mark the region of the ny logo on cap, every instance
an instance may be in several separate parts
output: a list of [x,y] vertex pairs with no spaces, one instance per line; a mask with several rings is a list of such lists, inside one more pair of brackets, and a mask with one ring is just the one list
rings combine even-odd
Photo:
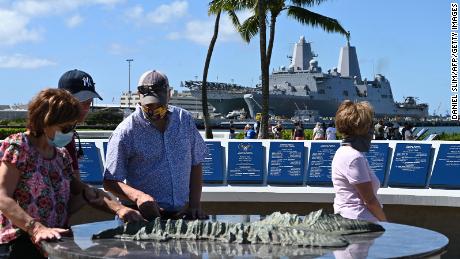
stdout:
[[82,78],[83,84],[85,87],[91,87],[93,86],[91,81],[89,77],[84,77]]

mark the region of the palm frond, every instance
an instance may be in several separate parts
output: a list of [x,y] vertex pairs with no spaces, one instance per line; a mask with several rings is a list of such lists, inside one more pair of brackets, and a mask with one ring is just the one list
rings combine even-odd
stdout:
[[292,4],[296,6],[305,7],[305,6],[308,7],[316,6],[322,4],[322,3],[328,1],[326,0],[291,0]]
[[244,40],[249,43],[252,38],[259,33],[259,28],[258,15],[253,15],[245,20],[238,29],[238,30],[240,34],[243,39]]
[[246,9],[252,9],[255,5],[257,1],[258,0],[222,0],[224,3],[222,5],[223,10],[227,11],[231,10],[236,11],[238,11]]
[[325,16],[319,14],[300,7],[294,6],[289,6],[287,10],[287,15],[295,19],[301,23],[310,25],[313,27],[319,27],[328,32],[337,32],[346,36],[348,34],[347,32],[336,19]]
[[209,15],[213,14],[217,14],[218,12],[222,11],[222,7],[225,1],[226,0],[214,0],[209,3],[208,14]]
[[238,17],[234,11],[227,11],[227,13],[231,21],[235,28],[239,28],[241,25]]
[[283,0],[277,0],[273,1],[269,1],[267,4],[267,8],[270,12],[272,16],[278,16],[285,6],[285,1]]
[[208,12],[210,14],[217,14],[218,11],[238,11],[246,9],[250,9],[254,3],[253,4],[254,0],[214,0],[209,3],[209,7]]

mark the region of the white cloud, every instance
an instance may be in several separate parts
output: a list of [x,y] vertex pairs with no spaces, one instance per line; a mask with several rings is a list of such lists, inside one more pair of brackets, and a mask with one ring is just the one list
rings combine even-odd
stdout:
[[130,19],[135,20],[141,20],[143,16],[144,12],[143,6],[137,5],[133,7],[128,9],[125,13],[125,16]]
[[188,4],[186,1],[176,1],[168,5],[162,5],[157,8],[153,11],[147,14],[147,19],[153,23],[159,24],[166,23],[176,18],[184,16],[187,12]]
[[188,1],[176,1],[169,4],[164,4],[159,6],[152,11],[146,12],[142,6],[138,5],[133,7],[129,9],[125,12],[125,16],[129,19],[134,21],[139,24],[148,23],[158,24],[162,24],[167,23],[173,21],[178,18],[185,16],[187,13],[188,5]]
[[19,1],[14,1],[12,8],[16,11],[29,16],[39,16],[51,14],[61,14],[66,12],[73,11],[83,6],[99,5],[111,7],[125,0],[21,0]]
[[26,56],[21,54],[14,54],[16,55],[8,56],[0,56],[0,68],[9,68],[30,69],[34,69],[43,67],[48,66],[55,65],[56,63],[50,60],[31,57]]
[[79,15],[78,14],[73,16],[68,19],[67,19],[66,23],[69,28],[73,28],[77,26],[83,22],[83,18]]
[[169,33],[166,37],[168,39],[173,40],[177,40],[181,38],[181,34],[177,32],[171,32],[173,33]]
[[126,55],[132,53],[132,49],[126,47],[118,43],[113,43],[109,45],[108,50],[110,54],[115,55]]
[[109,6],[113,6],[123,2],[125,2],[125,0],[87,0],[85,1],[90,3],[93,2],[95,4],[99,4]]
[[[104,7],[112,7],[117,4],[126,1],[124,0],[17,0],[13,1],[6,1],[0,8],[0,45],[12,45],[23,42],[36,41],[40,39],[43,31],[33,27],[32,22],[34,18],[42,16],[56,15],[60,15],[77,10],[81,7],[87,6],[98,5]],[[75,16],[66,21],[68,26],[71,27],[75,26],[82,22],[83,18]]]
[[16,12],[8,10],[0,10],[0,45],[13,45],[20,42],[29,41],[36,41],[40,39],[40,32],[35,29],[30,29],[26,27],[31,20],[25,16],[21,15]]
[[[211,16],[208,20],[194,20],[187,22],[185,28],[183,32],[172,32],[166,37],[171,40],[187,39],[198,44],[205,45],[209,45],[210,40],[213,34],[214,28],[215,17]],[[234,27],[227,15],[222,15],[220,21],[219,30],[218,41],[222,42],[237,41],[241,40],[241,38]]]

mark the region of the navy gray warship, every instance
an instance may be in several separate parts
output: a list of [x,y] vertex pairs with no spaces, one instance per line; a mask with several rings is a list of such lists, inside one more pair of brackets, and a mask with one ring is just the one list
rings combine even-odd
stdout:
[[[231,84],[219,82],[207,82],[207,89],[208,103],[212,105],[215,109],[215,112],[224,115],[231,113],[233,111],[244,109],[247,114],[249,114],[249,108],[245,102],[244,97],[245,94],[255,93],[259,89],[250,87],[243,86],[236,84]],[[189,89],[191,94],[196,97],[201,99],[201,90],[202,82],[190,80],[191,81],[185,81],[181,83],[181,87],[185,87]]]
[[[316,56],[311,49],[311,44],[301,37],[294,47],[290,65],[273,71],[269,78],[270,99],[269,104],[270,114],[291,118],[300,111],[313,111],[324,117],[334,117],[340,103],[347,99],[355,101],[367,101],[372,104],[376,117],[408,117],[420,119],[428,117],[428,103],[417,104],[415,97],[405,97],[404,102],[395,102],[390,83],[386,77],[380,74],[376,74],[373,80],[362,79],[355,47],[347,40],[347,45],[341,48],[338,67],[324,73],[315,58]],[[261,111],[262,95],[260,87],[255,88],[239,86],[234,88],[230,85],[219,87],[220,92],[212,88],[208,93],[208,102],[216,108],[216,112],[225,114],[232,110],[244,108],[248,110],[252,118]],[[201,81],[186,81],[186,85],[194,92],[201,88]],[[245,100],[246,106],[241,105],[241,100]]]

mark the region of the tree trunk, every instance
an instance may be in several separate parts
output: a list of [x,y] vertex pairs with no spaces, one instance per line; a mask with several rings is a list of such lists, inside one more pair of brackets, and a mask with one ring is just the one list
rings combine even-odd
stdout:
[[266,49],[266,25],[265,0],[259,0],[258,3],[259,20],[260,36],[260,45],[261,67],[261,72],[262,94],[262,118],[260,128],[259,138],[264,139],[268,139],[268,124],[269,120],[268,116],[269,104],[269,85],[268,87],[269,79],[269,72]]
[[201,94],[202,98],[202,105],[203,117],[205,129],[205,139],[213,139],[212,129],[210,123],[210,119],[208,107],[207,90],[207,79],[208,71],[213,51],[218,36],[219,28],[219,24],[221,12],[219,11],[216,16],[214,28],[214,33],[211,40],[208,50],[204,67],[203,74]]
[[268,69],[269,69],[271,61],[272,52],[274,43],[275,31],[276,19],[277,19],[276,15],[272,14],[271,16],[270,23],[270,29],[269,42],[267,52],[267,63]]

